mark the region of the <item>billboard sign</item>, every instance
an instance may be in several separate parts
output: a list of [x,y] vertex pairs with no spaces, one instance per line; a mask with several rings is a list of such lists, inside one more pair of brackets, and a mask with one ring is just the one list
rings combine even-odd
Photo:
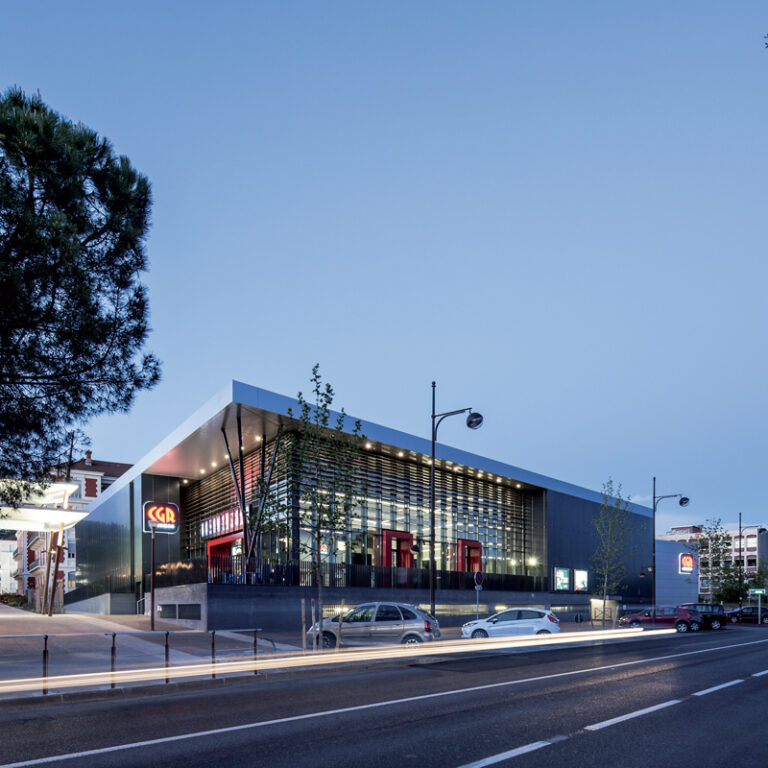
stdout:
[[177,505],[169,502],[162,502],[146,501],[143,506],[143,530],[146,534],[151,532],[150,522],[155,523],[155,533],[176,534],[179,530],[179,510]]
[[695,566],[695,559],[693,554],[689,553],[679,553],[679,574],[692,574]]

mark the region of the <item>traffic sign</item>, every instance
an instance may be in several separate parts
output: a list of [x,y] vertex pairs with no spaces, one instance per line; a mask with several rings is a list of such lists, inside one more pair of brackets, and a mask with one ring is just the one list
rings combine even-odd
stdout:
[[476,586],[475,584],[475,589],[477,592],[482,591],[483,588],[482,585],[478,584]]
[[764,588],[761,588],[757,589],[749,589],[748,594],[750,596],[759,596],[757,595],[765,596],[766,594],[766,589]]
[[475,585],[480,586],[482,585],[483,581],[483,576],[482,572],[478,570],[474,572],[474,581]]

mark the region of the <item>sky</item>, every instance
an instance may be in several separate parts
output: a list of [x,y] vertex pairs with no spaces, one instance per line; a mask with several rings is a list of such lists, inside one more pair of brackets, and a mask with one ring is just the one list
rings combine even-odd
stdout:
[[155,389],[140,393],[130,413],[101,417],[87,425],[95,458],[134,463],[233,378],[289,396],[307,390],[314,363],[336,390],[335,404],[354,416],[429,438],[433,379],[439,412],[472,406],[486,417],[482,430],[467,431],[461,419],[447,419],[440,428],[440,442],[598,491],[610,476],[634,502],[650,505],[654,475],[658,494],[685,494],[692,502],[683,510],[672,498],[659,503],[656,529],[720,518],[725,524],[768,524],[762,486],[766,476],[766,243],[768,148],[768,6],[763,2],[482,2],[327,1],[109,2],[28,0],[0,5],[0,87],[39,91],[50,108],[105,135],[152,183],[154,203],[147,252],[152,331],[146,347],[163,360],[163,380]]

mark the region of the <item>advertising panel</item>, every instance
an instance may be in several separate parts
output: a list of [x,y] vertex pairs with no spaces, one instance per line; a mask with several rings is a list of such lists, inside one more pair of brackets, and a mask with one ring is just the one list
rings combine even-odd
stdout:
[[555,591],[570,591],[570,568],[554,567],[554,587]]
[[583,592],[588,591],[588,571],[575,569],[574,572],[574,591]]

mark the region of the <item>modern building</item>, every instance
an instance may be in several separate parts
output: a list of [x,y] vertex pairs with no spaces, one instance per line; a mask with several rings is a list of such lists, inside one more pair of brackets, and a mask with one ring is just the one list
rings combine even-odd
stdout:
[[[234,381],[119,478],[91,504],[89,517],[78,525],[77,588],[65,597],[67,610],[134,611],[149,589],[151,528],[154,521],[156,588],[181,590],[176,597],[167,594],[160,615],[222,626],[245,621],[244,609],[256,599],[305,595],[317,576],[312,561],[313,529],[303,491],[314,484],[297,458],[299,428],[297,400]],[[465,601],[475,609],[474,572],[483,572],[483,600],[489,606],[515,602],[585,606],[596,584],[591,562],[597,543],[592,521],[603,500],[600,493],[451,447],[437,445],[435,469],[435,546],[437,602],[442,605]],[[431,441],[363,420],[364,442],[351,470],[358,497],[355,509],[340,526],[322,533],[322,578],[332,600],[360,601],[378,595],[425,603],[429,582]],[[632,505],[633,529],[638,531],[639,546],[632,548],[622,599],[648,601],[651,587],[639,574],[651,558],[651,509]],[[267,479],[270,493],[261,511],[264,522],[249,558],[244,551],[243,506],[256,516]],[[239,600],[230,619],[210,608],[211,601],[230,601]],[[321,459],[327,468],[332,452],[323,449]],[[344,428],[351,432],[354,420],[347,417]]]
[[[765,569],[768,565],[768,529],[758,525],[750,525],[739,528],[725,530],[724,534],[728,539],[728,545],[723,564],[737,566],[741,560],[745,579],[749,580],[755,576],[761,563]],[[661,540],[677,542],[681,544],[690,544],[698,539],[704,529],[701,525],[674,526],[664,535],[656,537]],[[712,590],[707,576],[709,563],[704,555],[698,563],[698,591],[703,601],[711,598]]]

